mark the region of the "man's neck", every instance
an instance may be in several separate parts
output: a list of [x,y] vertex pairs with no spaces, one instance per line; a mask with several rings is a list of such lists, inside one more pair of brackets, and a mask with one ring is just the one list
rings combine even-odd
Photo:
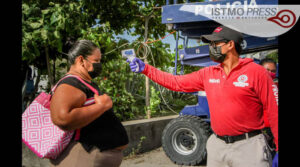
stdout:
[[223,67],[226,74],[227,75],[238,65],[239,61],[239,55],[231,53],[228,53],[228,54],[222,64]]

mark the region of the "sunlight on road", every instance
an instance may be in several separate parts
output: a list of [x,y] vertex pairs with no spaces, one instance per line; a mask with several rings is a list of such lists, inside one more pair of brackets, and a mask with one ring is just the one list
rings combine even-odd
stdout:
[[[174,164],[165,154],[161,146],[160,148],[159,148],[154,150],[140,155],[136,155],[135,157],[130,158],[126,157],[124,158],[120,167],[188,167]],[[197,166],[200,167],[207,167],[205,166]]]

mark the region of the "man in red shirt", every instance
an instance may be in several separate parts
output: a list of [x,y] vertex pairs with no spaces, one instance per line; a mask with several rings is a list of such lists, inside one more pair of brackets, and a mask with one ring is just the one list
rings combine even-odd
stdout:
[[[210,58],[214,61],[220,64],[203,68],[198,71],[183,75],[173,75],[159,70],[148,64],[146,64],[136,57],[129,65],[133,72],[141,72],[155,82],[171,90],[186,92],[205,91],[207,98],[210,111],[211,121],[211,127],[214,133],[209,138],[207,142],[207,166],[210,167],[267,167],[273,162],[264,135],[260,132],[264,127],[263,113],[268,113],[268,118],[278,152],[278,90],[268,73],[263,67],[253,62],[253,60],[248,58],[242,59],[238,57],[241,51],[242,34],[224,26],[220,26],[210,35],[206,35],[200,36],[203,42],[209,43]],[[138,64],[140,71],[135,71]]]

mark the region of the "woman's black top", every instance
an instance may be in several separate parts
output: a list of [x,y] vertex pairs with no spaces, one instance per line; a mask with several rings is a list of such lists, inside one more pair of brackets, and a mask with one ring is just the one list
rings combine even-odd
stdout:
[[[114,113],[113,107],[105,112],[98,118],[86,126],[81,129],[79,142],[82,143],[83,147],[89,152],[93,146],[98,147],[102,151],[115,148],[121,146],[128,144],[129,140],[128,139],[127,133],[124,127]],[[73,77],[69,77],[62,80],[58,85],[63,84],[67,84],[75,87],[79,89],[85,93],[87,98],[94,97],[94,92],[91,90],[77,79]],[[86,83],[98,90],[100,96],[103,94],[95,83],[92,82],[90,83],[86,81]]]

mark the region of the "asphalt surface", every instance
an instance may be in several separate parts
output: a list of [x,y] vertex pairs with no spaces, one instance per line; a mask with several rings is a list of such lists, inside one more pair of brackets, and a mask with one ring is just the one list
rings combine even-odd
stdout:
[[[160,148],[138,155],[137,155],[130,157],[124,157],[124,158],[120,167],[186,167],[188,166],[177,165],[172,162],[165,154],[161,146]],[[207,167],[205,166],[196,166],[199,167]]]
[[[120,167],[188,167],[174,164],[165,154],[161,146],[160,148],[153,150],[152,151],[137,155],[124,157]],[[22,167],[48,167],[50,166],[49,161],[48,159],[43,159],[39,158],[23,144],[22,145]],[[205,166],[197,166],[200,167],[207,167]]]

